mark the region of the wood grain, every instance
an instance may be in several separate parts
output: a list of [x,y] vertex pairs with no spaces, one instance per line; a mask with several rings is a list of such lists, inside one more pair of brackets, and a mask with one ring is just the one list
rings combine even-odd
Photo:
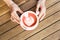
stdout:
[[43,39],[41,40],[60,40],[60,30],[57,30],[57,31],[49,35]]
[[[45,37],[58,30],[58,29],[60,29],[60,27],[59,27],[60,25],[59,24],[60,22],[59,20],[60,20],[60,6],[59,6],[60,5],[60,0],[58,0],[56,1],[56,0],[54,0],[52,1],[52,0],[48,0],[46,1],[47,11],[46,13],[47,15],[45,16],[45,19],[44,19],[40,22],[39,26],[37,27],[38,28],[32,31],[25,31],[25,30],[23,30],[20,26],[21,25],[17,26],[18,24],[14,23],[10,21],[10,12],[9,12],[9,8],[5,5],[0,8],[1,9],[0,12],[1,14],[0,14],[0,21],[2,21],[0,22],[0,40],[24,40],[27,39],[27,40],[34,40],[35,39],[35,40],[40,40],[46,37]],[[20,5],[20,3],[19,3],[20,1],[18,2],[18,0],[14,0],[15,3],[17,3],[18,5],[20,5],[21,8],[23,11],[27,11],[27,9],[29,10],[33,10],[34,11],[36,7],[32,7],[32,9],[30,8],[32,5],[30,6],[30,5],[28,5],[28,3],[30,4],[30,2],[28,2],[26,4],[23,5]],[[36,0],[35,1],[34,3],[36,3]],[[27,4],[28,6],[26,6]],[[46,34],[44,35],[44,33]],[[39,36],[39,37],[36,37]],[[24,7],[26,7],[24,8]],[[28,7],[30,7],[28,8]],[[2,8],[4,8],[2,9]],[[3,10],[3,9],[5,9]],[[2,14],[2,13],[4,13]],[[52,30],[54,30],[52,31]],[[49,31],[47,32],[47,31]],[[40,35],[40,34],[42,34]],[[33,38],[35,38],[33,39]],[[32,1],[32,0],[31,0]],[[33,3],[33,2],[32,2]],[[26,8],[27,8],[27,9]],[[8,10],[7,9],[8,9]],[[49,20],[49,21],[48,21]]]
[[0,6],[1,8],[4,4],[5,6],[5,2],[2,0],[0,0]]
[[[2,0],[0,0],[0,7],[2,7],[6,5],[6,3]],[[12,0],[17,4],[18,4],[23,1],[26,1],[24,0]]]

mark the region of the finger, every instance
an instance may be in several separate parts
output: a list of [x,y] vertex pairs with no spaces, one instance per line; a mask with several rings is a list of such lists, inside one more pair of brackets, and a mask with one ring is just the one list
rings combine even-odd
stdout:
[[23,11],[21,9],[17,10],[22,14],[23,14]]
[[38,0],[37,6],[37,10],[40,8],[42,0]]
[[19,24],[20,23],[20,19],[19,18],[15,12],[13,12],[12,11],[11,16],[14,20],[11,21],[18,23]]
[[12,19],[11,17],[11,21],[15,22],[19,24],[19,23],[21,23],[16,20],[12,20]]
[[12,18],[18,21],[20,19],[17,19],[17,17],[13,15],[12,14]]
[[41,5],[38,9],[37,7],[36,13],[39,17],[40,14],[42,9],[42,7]]
[[14,13],[11,13],[11,17],[12,15],[15,19],[19,20],[19,17],[16,12],[12,12]]
[[11,16],[10,20],[11,18],[11,21],[15,22],[13,17]]
[[40,7],[41,6],[37,4],[36,12],[37,10],[38,12],[38,10]]
[[17,19],[17,16],[14,15],[17,15],[13,13],[15,12],[11,13],[11,19],[13,20]]
[[16,22],[13,20],[11,19],[13,18],[10,18],[12,22]]
[[44,19],[42,18],[44,18],[46,14],[44,13],[43,13],[40,18],[40,21]]
[[17,23],[20,24],[20,22],[16,20],[13,20]]
[[19,20],[18,20],[12,16],[11,19],[12,21],[18,23],[19,24],[20,23]]
[[39,19],[41,16],[42,15],[44,15],[42,14],[47,15],[45,14],[46,12],[46,7],[44,6],[42,6],[41,11],[39,15]]

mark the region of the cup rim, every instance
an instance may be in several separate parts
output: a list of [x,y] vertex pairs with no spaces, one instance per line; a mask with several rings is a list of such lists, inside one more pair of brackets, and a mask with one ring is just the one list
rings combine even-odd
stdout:
[[[38,16],[34,13],[36,12],[31,11],[27,11],[23,13],[20,18],[21,19],[20,24],[21,27],[25,30],[32,30],[36,28],[38,26],[39,20]],[[26,14],[27,13],[28,15],[29,12],[34,14],[35,15],[37,19],[37,23],[33,26],[32,27],[28,27],[25,25],[24,24],[22,21],[22,16]]]

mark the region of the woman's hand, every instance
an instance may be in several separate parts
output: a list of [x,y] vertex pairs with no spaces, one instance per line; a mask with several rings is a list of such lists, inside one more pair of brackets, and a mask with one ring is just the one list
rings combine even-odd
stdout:
[[18,14],[22,14],[24,12],[18,7],[19,6],[12,1],[13,0],[4,0],[4,1],[8,6],[11,10],[11,20],[14,22],[18,22],[16,23],[20,24],[20,19],[18,15]]
[[43,19],[46,14],[45,11],[46,13],[46,9],[45,4],[46,0],[38,0],[36,11],[36,13],[38,16],[40,21]]
[[14,22],[18,22],[16,23],[20,24],[20,19],[18,15],[18,14],[22,14],[24,12],[15,4],[14,3],[12,8],[11,6],[11,20]]

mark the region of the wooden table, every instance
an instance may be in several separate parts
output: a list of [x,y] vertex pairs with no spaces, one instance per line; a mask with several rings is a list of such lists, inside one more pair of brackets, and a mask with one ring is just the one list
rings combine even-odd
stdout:
[[[60,0],[47,0],[46,3],[46,7],[47,9],[45,18],[41,21],[36,29],[31,31],[26,31],[21,28],[20,25],[16,24],[18,23],[13,23],[10,19],[10,12],[8,7],[4,2],[3,0],[0,0],[0,40],[60,40]],[[25,11],[30,10],[35,11],[37,0],[14,0],[15,3],[19,5],[19,8],[20,6],[22,10]]]

